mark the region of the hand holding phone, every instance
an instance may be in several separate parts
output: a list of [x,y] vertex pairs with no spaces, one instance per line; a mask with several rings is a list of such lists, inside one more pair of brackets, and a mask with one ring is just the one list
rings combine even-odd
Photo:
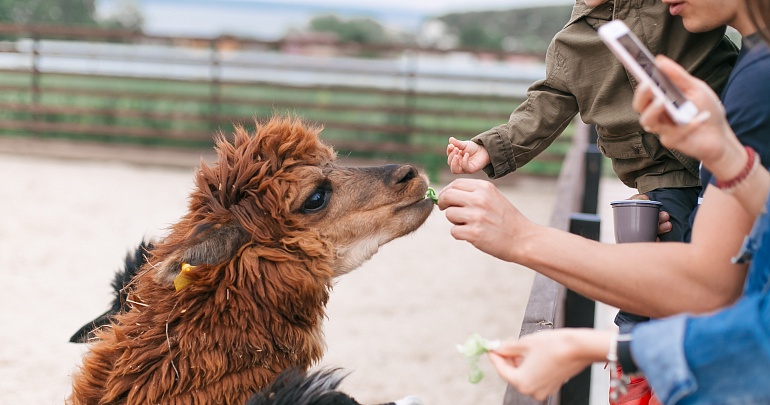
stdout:
[[641,82],[648,82],[657,99],[663,100],[668,114],[675,123],[682,125],[689,123],[698,113],[698,109],[682,92],[657,66],[652,55],[644,45],[630,30],[626,24],[618,20],[614,20],[600,27],[598,32],[601,38],[629,71]]

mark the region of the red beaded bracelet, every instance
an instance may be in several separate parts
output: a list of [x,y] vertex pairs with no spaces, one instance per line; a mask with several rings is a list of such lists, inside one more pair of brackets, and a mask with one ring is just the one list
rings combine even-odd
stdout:
[[717,179],[716,184],[717,187],[725,191],[730,191],[736,187],[750,175],[758,162],[755,150],[749,146],[744,146],[747,153],[747,162],[743,169],[734,177],[728,180],[724,181]]

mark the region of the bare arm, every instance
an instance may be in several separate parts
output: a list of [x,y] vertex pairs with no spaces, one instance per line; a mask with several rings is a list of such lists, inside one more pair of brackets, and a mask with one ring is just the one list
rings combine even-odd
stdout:
[[439,195],[439,208],[445,210],[447,219],[455,225],[451,231],[454,238],[470,242],[477,248],[503,260],[525,265],[586,296],[630,312],[653,317],[661,317],[683,312],[699,313],[716,309],[731,303],[740,296],[746,270],[745,266],[731,264],[730,259],[738,250],[753,221],[734,198],[713,187],[708,189],[694,226],[691,244],[671,243],[604,244],[562,231],[533,223],[526,218],[489,182],[469,179],[458,179],[449,184]]

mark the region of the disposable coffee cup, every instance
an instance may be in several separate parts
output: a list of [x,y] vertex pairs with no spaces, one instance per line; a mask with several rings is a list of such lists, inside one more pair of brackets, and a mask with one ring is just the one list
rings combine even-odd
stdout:
[[658,201],[640,200],[620,200],[610,202],[613,209],[613,213],[616,243],[652,242],[656,240],[658,232],[659,214],[661,209],[662,203]]

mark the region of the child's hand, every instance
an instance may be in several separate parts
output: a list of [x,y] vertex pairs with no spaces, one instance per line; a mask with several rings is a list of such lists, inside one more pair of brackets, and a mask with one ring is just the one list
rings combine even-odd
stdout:
[[482,169],[491,161],[488,153],[484,147],[471,141],[461,141],[454,138],[450,137],[447,149],[447,162],[453,174],[469,174],[474,173]]

